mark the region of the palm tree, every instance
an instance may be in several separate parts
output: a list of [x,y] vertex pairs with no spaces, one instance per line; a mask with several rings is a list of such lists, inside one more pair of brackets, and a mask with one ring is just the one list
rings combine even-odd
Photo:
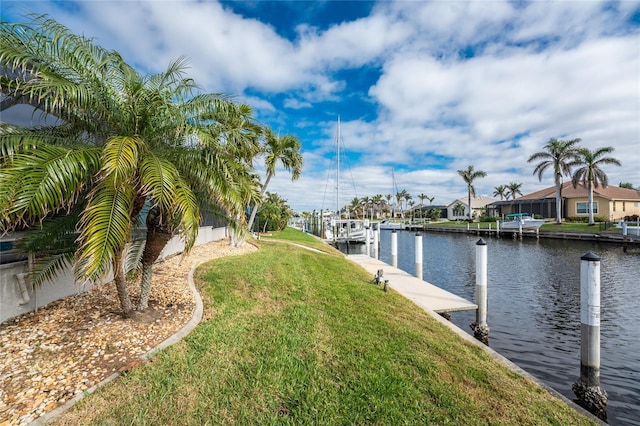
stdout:
[[362,205],[361,201],[358,197],[354,197],[346,207],[347,212],[348,210],[348,215],[347,217],[351,218],[351,212],[353,212],[354,216],[354,218],[358,218],[359,214],[359,211],[363,210],[362,209]]
[[429,199],[430,205],[432,205],[432,203],[435,199],[435,197],[427,197],[428,201]]
[[401,192],[396,192],[395,196],[396,200],[396,207],[397,205],[400,209],[401,213],[401,218],[403,215],[402,210],[402,206],[401,202],[404,198],[404,194],[401,194]]
[[544,172],[549,168],[553,168],[556,193],[556,224],[562,224],[562,204],[561,200],[562,176],[571,176],[571,169],[576,163],[577,155],[577,144],[582,140],[578,138],[570,140],[559,140],[552,137],[544,147],[545,151],[538,152],[530,156],[527,162],[540,161],[534,169],[533,174],[537,174],[540,181]]
[[507,197],[507,193],[508,189],[506,185],[501,185],[494,187],[494,189],[493,196],[499,196],[500,198],[500,200],[502,200]]
[[588,199],[589,225],[594,225],[593,202],[593,187],[597,188],[600,183],[605,189],[608,184],[608,177],[600,167],[602,165],[609,164],[621,166],[621,162],[615,158],[604,156],[613,152],[614,147],[604,147],[591,151],[586,148],[581,148],[577,150],[578,159],[577,161],[578,169],[573,173],[572,181],[574,188],[580,183],[586,184],[588,191]]
[[475,171],[473,166],[470,164],[466,170],[458,170],[458,174],[462,177],[464,181],[467,185],[468,192],[468,196],[469,220],[471,220],[472,215],[471,198],[472,194],[475,198],[475,189],[473,185],[473,181],[478,178],[486,177],[486,173],[483,171]]
[[[264,153],[266,154],[265,163],[267,175],[260,193],[260,199],[263,196],[271,179],[276,174],[276,166],[280,163],[286,170],[291,172],[292,176],[292,181],[298,179],[301,173],[303,162],[303,158],[300,152],[301,145],[298,139],[292,135],[287,135],[280,137],[274,133],[270,128],[265,129]],[[260,201],[255,201],[248,224],[248,230],[252,227],[255,217],[260,205]]]
[[376,206],[376,218],[379,218],[383,203],[384,202],[382,194],[376,194],[376,195],[372,197],[372,201],[375,206]]
[[521,189],[522,185],[522,183],[511,182],[506,188],[507,190],[507,200],[510,196],[512,200],[515,200],[517,195],[522,195]]
[[409,207],[409,203],[411,199],[412,201],[412,197],[407,191],[403,190],[404,195],[403,197],[405,201],[405,206]]
[[387,194],[384,196],[386,200],[387,206],[390,206],[390,202],[393,197],[391,194]]
[[[32,250],[50,253],[51,242],[61,235],[73,243],[60,252],[38,259],[40,273],[32,274],[32,283],[40,283],[61,270],[66,261],[73,261],[77,280],[96,280],[112,269],[123,316],[133,314],[125,276],[126,247],[135,242],[133,236],[144,206],[148,206],[146,243],[142,257],[143,269],[141,287],[150,279],[150,265],[174,231],[181,234],[188,250],[194,243],[200,219],[200,208],[194,186],[207,191],[212,201],[232,200],[235,188],[219,167],[220,158],[206,156],[221,146],[218,141],[200,141],[196,136],[199,129],[221,126],[216,116],[230,116],[239,111],[235,105],[219,95],[195,94],[195,82],[184,77],[185,59],[172,62],[165,72],[150,76],[141,76],[115,52],[105,50],[84,37],[74,35],[65,27],[46,17],[34,17],[31,24],[1,24],[0,61],[13,73],[30,75],[28,79],[2,80],[2,89],[39,105],[44,112],[60,118],[65,123],[56,127],[45,127],[32,130],[6,125],[0,128],[1,167],[0,226],[5,232],[24,226],[50,236],[31,246]],[[191,173],[193,181],[185,179],[184,167],[187,162]],[[77,238],[69,240],[77,229]]]
[[[424,200],[429,198],[426,194],[422,193],[417,196],[420,200],[420,205],[423,206]],[[421,219],[422,217],[422,213],[423,209],[421,207],[420,211],[421,211]]]
[[361,199],[361,200],[363,211],[363,219],[366,218],[367,214],[367,212],[370,212],[371,200],[371,198],[367,196],[366,196]]

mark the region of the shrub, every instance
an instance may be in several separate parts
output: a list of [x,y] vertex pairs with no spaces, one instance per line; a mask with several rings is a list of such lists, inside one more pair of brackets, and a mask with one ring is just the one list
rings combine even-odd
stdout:
[[495,222],[499,219],[498,217],[490,216],[482,216],[480,219],[481,222]]
[[[564,219],[566,220],[565,221],[569,223],[588,223],[589,219],[588,217],[568,217]],[[603,216],[594,216],[594,222],[606,222],[607,218]]]

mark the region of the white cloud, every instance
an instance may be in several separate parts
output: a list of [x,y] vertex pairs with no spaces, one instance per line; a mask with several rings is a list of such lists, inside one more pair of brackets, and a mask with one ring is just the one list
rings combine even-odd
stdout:
[[[637,7],[637,2],[539,2],[517,3],[507,1],[423,2],[379,2],[369,16],[319,29],[313,21],[297,26],[297,39],[287,41],[269,24],[237,15],[215,2],[109,2],[68,3],[51,12],[74,31],[96,37],[100,45],[120,51],[128,61],[146,72],[163,70],[171,60],[185,54],[191,59],[189,73],[205,90],[239,94],[255,108],[258,119],[277,130],[294,128],[303,137],[305,164],[302,178],[292,184],[286,171],[280,171],[269,188],[288,199],[291,207],[310,210],[322,206],[327,180],[335,166],[335,115],[354,97],[374,104],[378,109],[364,119],[342,119],[342,133],[347,150],[360,156],[352,171],[360,196],[391,192],[390,170],[393,164],[400,189],[437,196],[436,203],[445,203],[466,193],[456,170],[471,164],[489,174],[476,185],[479,194],[492,196],[493,187],[513,181],[522,182],[524,193],[552,185],[550,177],[539,183],[526,159],[552,137],[568,138],[581,137],[586,148],[612,145],[624,167],[606,169],[612,183],[628,181],[640,186],[640,31],[624,22]],[[372,66],[381,72],[379,79],[361,93],[353,93],[354,85],[344,79],[344,72],[364,70]],[[54,7],[45,2],[36,4],[47,8]],[[328,105],[336,110],[318,111]]]

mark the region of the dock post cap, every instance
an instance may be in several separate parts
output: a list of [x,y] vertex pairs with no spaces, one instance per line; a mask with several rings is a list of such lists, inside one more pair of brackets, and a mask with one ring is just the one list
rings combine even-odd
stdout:
[[481,237],[476,243],[476,245],[486,245],[486,243]]
[[392,233],[396,233],[398,232],[394,229],[393,228]]
[[601,259],[600,257],[595,254],[591,252],[587,252],[581,256],[581,260],[588,261],[600,261]]

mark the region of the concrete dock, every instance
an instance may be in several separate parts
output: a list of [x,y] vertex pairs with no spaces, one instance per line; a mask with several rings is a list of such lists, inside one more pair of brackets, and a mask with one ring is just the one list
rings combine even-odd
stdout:
[[419,279],[402,270],[393,267],[379,260],[363,254],[356,255],[348,255],[347,258],[360,265],[374,277],[379,269],[383,269],[383,276],[385,280],[389,280],[389,287],[395,290],[424,309],[433,311],[439,313],[466,310],[477,310],[477,305],[425,281]]

